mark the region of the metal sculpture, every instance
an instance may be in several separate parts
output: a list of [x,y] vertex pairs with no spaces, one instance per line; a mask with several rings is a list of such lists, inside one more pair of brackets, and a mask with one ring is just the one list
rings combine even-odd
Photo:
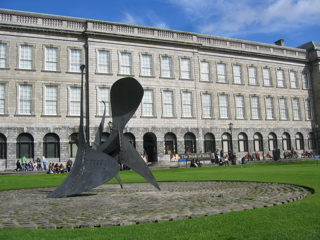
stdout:
[[114,177],[116,177],[122,188],[122,183],[118,174],[120,167],[119,163],[124,164],[134,170],[148,181],[155,187],[160,190],[160,188],[152,173],[139,154],[126,138],[123,135],[123,129],[135,112],[141,102],[143,95],[143,88],[137,80],[129,77],[120,79],[113,84],[110,93],[110,97],[112,112],[113,128],[107,141],[102,144],[100,144],[105,118],[105,110],[92,147],[89,146],[84,137],[83,110],[83,78],[84,64],[81,67],[82,74],[81,85],[81,103],[80,116],[79,139],[76,139],[78,148],[73,168],[63,183],[48,196],[54,198],[74,195],[87,191],[100,185],[108,181]]

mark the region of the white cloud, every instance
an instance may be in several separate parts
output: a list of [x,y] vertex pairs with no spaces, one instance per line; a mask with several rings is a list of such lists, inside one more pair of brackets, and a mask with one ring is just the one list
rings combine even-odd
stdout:
[[208,0],[167,0],[170,2],[177,5],[186,13],[188,17],[198,27],[197,31],[208,34],[227,36],[231,37],[249,33],[268,33],[285,31],[292,32],[299,28],[320,24],[320,0],[267,0],[263,1],[249,0],[231,0],[227,1],[221,0],[212,1]]
[[138,14],[134,13],[125,12],[124,17],[125,18],[120,21],[121,22],[129,24],[145,26],[150,26],[160,28],[169,28],[167,24],[161,21],[157,15],[152,11],[148,10],[146,10],[144,14],[142,16]]

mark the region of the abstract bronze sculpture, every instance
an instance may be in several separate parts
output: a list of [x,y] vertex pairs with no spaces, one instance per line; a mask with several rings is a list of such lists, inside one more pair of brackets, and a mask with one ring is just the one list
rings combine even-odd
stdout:
[[79,139],[76,139],[78,148],[74,164],[72,170],[62,184],[55,189],[49,196],[53,198],[75,195],[96,187],[116,177],[122,188],[122,184],[118,174],[120,167],[119,163],[124,164],[142,176],[155,187],[160,190],[157,182],[147,165],[143,160],[140,155],[130,143],[123,135],[124,127],[134,114],[142,99],[143,95],[143,88],[137,80],[129,77],[120,79],[113,84],[110,92],[110,96],[113,124],[113,128],[107,141],[100,145],[105,118],[105,111],[102,119],[92,147],[89,146],[84,137],[83,110],[83,75],[84,65],[82,65],[81,96],[80,122],[79,131]]

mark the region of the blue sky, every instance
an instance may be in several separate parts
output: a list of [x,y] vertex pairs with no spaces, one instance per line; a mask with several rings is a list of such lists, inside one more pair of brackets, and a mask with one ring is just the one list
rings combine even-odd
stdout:
[[0,8],[58,15],[132,24],[206,34],[274,44],[274,42],[280,39],[285,39],[285,46],[297,47],[307,42],[312,41],[320,43],[320,0],[90,0],[56,0],[52,1],[36,0],[0,0]]

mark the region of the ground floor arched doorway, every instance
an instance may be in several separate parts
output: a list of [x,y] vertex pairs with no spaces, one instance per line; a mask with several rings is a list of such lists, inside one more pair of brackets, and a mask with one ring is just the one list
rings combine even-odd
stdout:
[[151,133],[146,133],[143,137],[143,146],[145,153],[147,156],[148,162],[157,162],[157,140],[155,134]]

